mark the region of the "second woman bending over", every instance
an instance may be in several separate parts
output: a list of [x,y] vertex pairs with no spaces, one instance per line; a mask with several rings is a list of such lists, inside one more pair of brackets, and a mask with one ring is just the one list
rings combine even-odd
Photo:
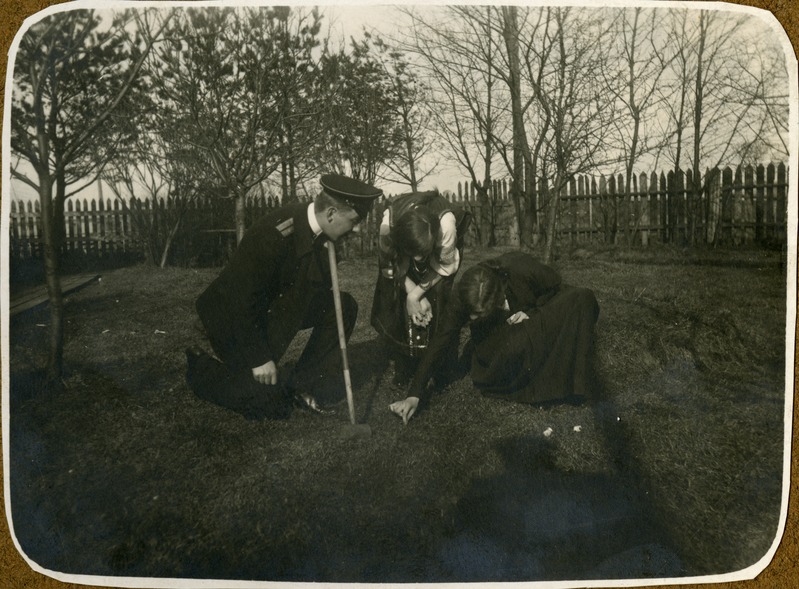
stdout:
[[371,324],[382,337],[393,357],[395,368],[395,381],[404,384],[411,376],[419,359],[425,355],[429,342],[438,330],[450,297],[453,281],[461,265],[464,236],[471,218],[469,213],[450,203],[436,191],[411,193],[398,196],[389,201],[384,211],[380,227],[378,260],[379,269],[371,316]]
[[391,404],[389,408],[407,423],[421,405],[429,401],[430,391],[427,385],[431,376],[443,361],[462,327],[469,325],[471,333],[471,376],[474,386],[484,395],[525,403],[539,403],[561,400],[579,400],[592,397],[595,385],[591,368],[594,328],[599,312],[597,300],[590,289],[563,285],[557,271],[522,252],[510,252],[476,265],[463,273],[446,319],[433,339],[410,385],[406,399]]

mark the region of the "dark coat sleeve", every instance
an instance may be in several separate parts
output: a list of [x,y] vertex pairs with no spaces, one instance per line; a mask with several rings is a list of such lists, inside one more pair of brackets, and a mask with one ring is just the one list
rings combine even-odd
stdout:
[[446,315],[429,344],[428,350],[418,366],[408,390],[408,396],[418,397],[423,405],[429,401],[430,394],[427,387],[428,381],[439,367],[447,349],[451,345],[458,345],[460,332],[469,320],[468,314],[456,297],[451,297],[451,303]]
[[214,331],[217,338],[234,337],[238,351],[248,366],[254,368],[274,359],[266,335],[266,314],[270,304],[279,292],[282,264],[288,255],[287,241],[273,225],[263,224],[253,228],[245,235],[229,264],[201,296],[197,306],[206,327]]
[[234,283],[239,304],[234,318],[239,335],[239,341],[243,344],[242,353],[251,367],[261,366],[274,358],[268,344],[266,314],[273,299],[277,294],[277,286],[280,282],[280,268],[287,254],[283,246],[286,242],[276,230],[263,232],[260,240],[253,240],[243,251],[241,271],[237,273],[240,279]]

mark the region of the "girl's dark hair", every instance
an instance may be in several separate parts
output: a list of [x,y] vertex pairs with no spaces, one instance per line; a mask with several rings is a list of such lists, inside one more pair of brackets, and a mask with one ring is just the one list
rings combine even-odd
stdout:
[[504,291],[501,277],[497,272],[481,265],[476,265],[463,272],[458,285],[458,295],[461,301],[470,314],[477,315],[479,319],[485,317],[503,305],[504,299]]
[[427,258],[432,254],[436,244],[440,227],[438,218],[428,208],[422,206],[405,211],[395,220],[391,229],[391,237],[397,252],[403,255],[412,257],[421,256]]

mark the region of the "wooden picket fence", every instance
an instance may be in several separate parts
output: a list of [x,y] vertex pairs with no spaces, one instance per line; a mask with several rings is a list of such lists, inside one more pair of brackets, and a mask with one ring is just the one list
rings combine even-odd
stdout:
[[[583,176],[571,182],[562,201],[560,233],[572,241],[593,241],[599,235],[606,242],[611,241],[628,227],[632,234],[633,242],[644,246],[653,241],[695,245],[704,244],[721,244],[733,246],[757,242],[785,243],[787,236],[787,214],[788,170],[783,163],[775,164],[706,170],[699,194],[693,189],[693,171],[641,174],[632,178],[631,186],[625,188],[623,176],[594,178]],[[628,219],[620,218],[624,211],[620,204],[625,198],[628,202]]]
[[[127,203],[117,199],[88,199],[72,198],[67,200],[64,214],[65,220],[64,254],[93,258],[141,256],[154,234],[168,232],[180,211],[185,215],[182,234],[183,250],[193,247],[208,249],[229,247],[230,235],[236,235],[231,227],[233,216],[233,201],[220,199],[193,199],[187,202],[178,198],[135,199]],[[39,201],[11,201],[10,224],[10,254],[13,259],[22,260],[41,257],[41,226]],[[280,203],[269,197],[250,197],[245,205],[248,224]]]
[[[572,179],[561,192],[557,228],[559,242],[582,243],[596,242],[613,243],[629,228],[632,243],[645,246],[653,242],[691,244],[721,244],[732,246],[760,242],[785,243],[788,183],[788,169],[783,163],[707,170],[702,178],[703,184],[699,194],[694,193],[692,170],[634,175],[630,187],[625,187],[624,175],[604,176],[581,175]],[[488,193],[498,211],[494,218],[500,219],[497,236],[501,244],[518,244],[518,225],[510,194],[511,187],[507,180],[493,182]],[[539,179],[534,203],[537,214],[530,215],[532,226],[526,228],[533,244],[545,235],[545,208],[553,190],[546,179]],[[450,198],[471,210],[475,219],[479,219],[481,205],[477,199],[477,187],[472,183],[462,183]],[[622,204],[625,199],[628,205],[626,212]],[[524,203],[521,212],[526,215]]]
[[[703,176],[703,188],[698,195],[694,193],[692,171],[641,174],[634,177],[630,187],[625,187],[623,176],[577,176],[560,194],[558,237],[560,243],[614,242],[628,227],[635,244],[645,246],[654,242],[674,242],[695,244],[720,243],[732,246],[757,242],[786,243],[788,171],[783,163],[776,164],[707,170]],[[222,263],[236,246],[231,199],[196,199],[188,202],[177,199],[137,200],[126,204],[117,199],[95,200],[70,198],[65,205],[65,254],[98,258],[121,255],[141,256],[156,233],[164,234],[180,213],[184,217],[174,250],[185,263]],[[39,202],[12,201],[10,219],[10,256],[15,260],[41,257],[41,234]],[[519,244],[518,221],[507,180],[493,182],[488,192],[498,245]],[[474,219],[466,244],[476,245],[482,205],[477,197],[477,185],[462,181],[454,192],[442,191],[446,197],[471,211]],[[345,243],[343,254],[372,252],[376,246],[379,221],[384,205],[383,201],[375,207],[359,233]],[[534,243],[544,236],[544,213],[552,188],[542,178],[535,198],[536,215],[525,215],[535,221],[525,229]],[[280,204],[273,197],[253,197],[246,200],[247,224]]]

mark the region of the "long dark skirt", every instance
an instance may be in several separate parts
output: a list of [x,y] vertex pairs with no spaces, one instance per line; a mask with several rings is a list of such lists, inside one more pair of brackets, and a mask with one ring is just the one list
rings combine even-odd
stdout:
[[471,374],[474,385],[485,395],[526,403],[537,403],[570,398],[589,398],[594,396],[592,365],[592,355],[594,328],[599,312],[599,306],[592,291],[582,288],[563,286],[559,292],[542,307],[533,312],[529,319],[515,325],[500,324],[479,339],[473,330],[474,351],[472,359]]

